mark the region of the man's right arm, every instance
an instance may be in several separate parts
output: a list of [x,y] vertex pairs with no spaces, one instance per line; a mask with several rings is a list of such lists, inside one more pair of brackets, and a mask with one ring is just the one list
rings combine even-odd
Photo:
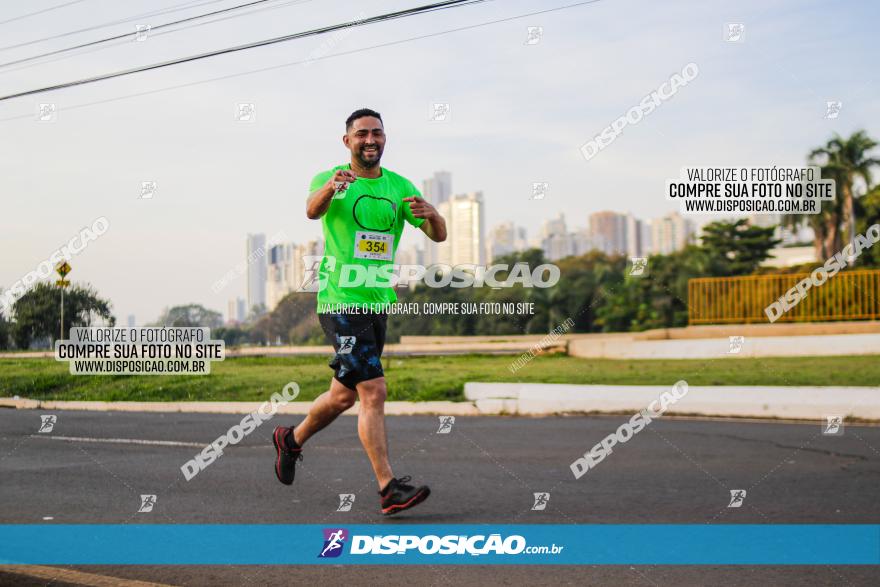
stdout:
[[334,185],[324,185],[310,194],[307,200],[306,212],[308,218],[313,220],[321,218],[329,208],[335,189]]
[[308,219],[320,219],[327,211],[337,190],[337,186],[341,185],[342,190],[347,189],[348,185],[356,180],[356,176],[351,170],[341,169],[334,172],[323,185],[312,191],[307,200],[306,211]]

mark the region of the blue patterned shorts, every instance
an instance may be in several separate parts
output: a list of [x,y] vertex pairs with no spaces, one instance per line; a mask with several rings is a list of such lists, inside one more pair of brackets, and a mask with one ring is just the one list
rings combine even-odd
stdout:
[[357,383],[384,376],[384,373],[380,359],[386,339],[387,314],[364,314],[322,313],[317,316],[328,341],[333,346],[335,353],[328,365],[334,372],[335,378],[346,387],[355,390]]

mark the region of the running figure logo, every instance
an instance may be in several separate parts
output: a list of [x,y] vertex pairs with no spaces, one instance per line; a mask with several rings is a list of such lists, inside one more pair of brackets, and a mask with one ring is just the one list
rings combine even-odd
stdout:
[[339,494],[340,503],[336,511],[341,512],[346,512],[351,511],[353,504],[355,500],[355,494]]
[[541,40],[543,35],[543,26],[528,26],[527,29],[527,38],[524,44],[527,45],[534,45],[538,44]]
[[743,23],[727,23],[725,31],[725,40],[729,42],[743,42],[745,26]]
[[843,416],[837,415],[830,415],[826,417],[826,421],[822,427],[822,435],[843,435],[844,421]]
[[331,256],[319,256],[305,255],[303,259],[304,274],[302,283],[296,292],[316,292],[323,291],[326,287],[328,279],[326,274],[322,279],[320,271],[323,261],[327,259],[325,268],[328,273],[332,273],[336,268],[335,257]]
[[436,433],[439,434],[446,434],[450,433],[455,420],[455,416],[439,416],[440,425]]
[[531,509],[534,511],[539,510],[545,510],[548,503],[550,497],[549,493],[545,492],[537,492],[533,494],[534,496],[534,503]]
[[837,100],[833,100],[829,101],[826,101],[826,111],[824,117],[826,119],[836,119],[838,118],[842,108],[842,102]]
[[324,545],[322,551],[319,553],[318,558],[329,558],[338,557],[342,554],[345,542],[348,537],[348,532],[344,529],[339,528],[337,529],[324,529]]
[[745,336],[729,336],[729,347],[728,354],[739,354],[744,346]]
[[255,103],[237,103],[235,118],[238,122],[247,123],[251,123],[255,121],[256,117]]
[[532,198],[530,199],[537,200],[544,199],[547,194],[549,190],[549,182],[532,182]]
[[743,503],[746,496],[747,490],[734,489],[736,490],[730,490],[730,497],[731,497],[729,505],[726,507],[731,508],[737,508],[741,507]]
[[141,504],[138,510],[138,513],[147,513],[151,512],[156,504],[157,499],[157,495],[151,495],[141,494]]
[[37,116],[37,120],[41,122],[53,122],[57,120],[57,109],[55,103],[42,103],[38,105]]
[[57,415],[41,415],[41,424],[38,430],[38,433],[51,433],[57,420]]
[[631,263],[632,263],[629,275],[632,276],[642,276],[645,272],[647,265],[648,260],[647,257],[631,257]]
[[340,347],[339,346],[338,354],[350,354],[352,351],[356,342],[356,336],[339,336],[338,339]]
[[450,111],[450,107],[449,103],[432,103],[432,110],[429,115],[429,120],[433,122],[441,122],[446,121]]
[[157,181],[142,181],[141,186],[140,199],[152,199],[154,196],[158,188]]

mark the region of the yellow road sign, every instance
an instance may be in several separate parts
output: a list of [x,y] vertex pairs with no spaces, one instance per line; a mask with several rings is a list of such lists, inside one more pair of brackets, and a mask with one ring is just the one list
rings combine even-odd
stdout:
[[70,265],[69,265],[67,261],[62,261],[57,264],[55,268],[57,272],[63,279],[72,269]]
[[63,288],[69,286],[71,282],[68,280],[61,279],[56,281],[56,285],[57,285]]

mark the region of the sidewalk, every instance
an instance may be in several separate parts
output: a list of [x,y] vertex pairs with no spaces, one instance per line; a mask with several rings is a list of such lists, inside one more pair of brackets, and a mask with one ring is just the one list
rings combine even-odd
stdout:
[[[385,404],[385,413],[389,415],[451,415],[455,416],[500,415],[542,416],[569,413],[635,413],[646,407],[663,392],[671,390],[671,386],[626,386],[498,383],[469,383],[465,384],[464,392],[467,402],[442,401],[420,402],[391,401]],[[828,416],[842,416],[867,421],[880,421],[880,387],[835,387],[696,386],[688,388],[688,394],[667,410],[667,415],[688,415],[730,417],[823,420]],[[0,407],[23,409],[152,412],[218,413],[246,414],[257,410],[263,402],[122,402],[33,400],[0,397]],[[311,402],[292,402],[279,408],[279,414],[307,414]],[[358,411],[358,403],[345,413],[354,416]]]

